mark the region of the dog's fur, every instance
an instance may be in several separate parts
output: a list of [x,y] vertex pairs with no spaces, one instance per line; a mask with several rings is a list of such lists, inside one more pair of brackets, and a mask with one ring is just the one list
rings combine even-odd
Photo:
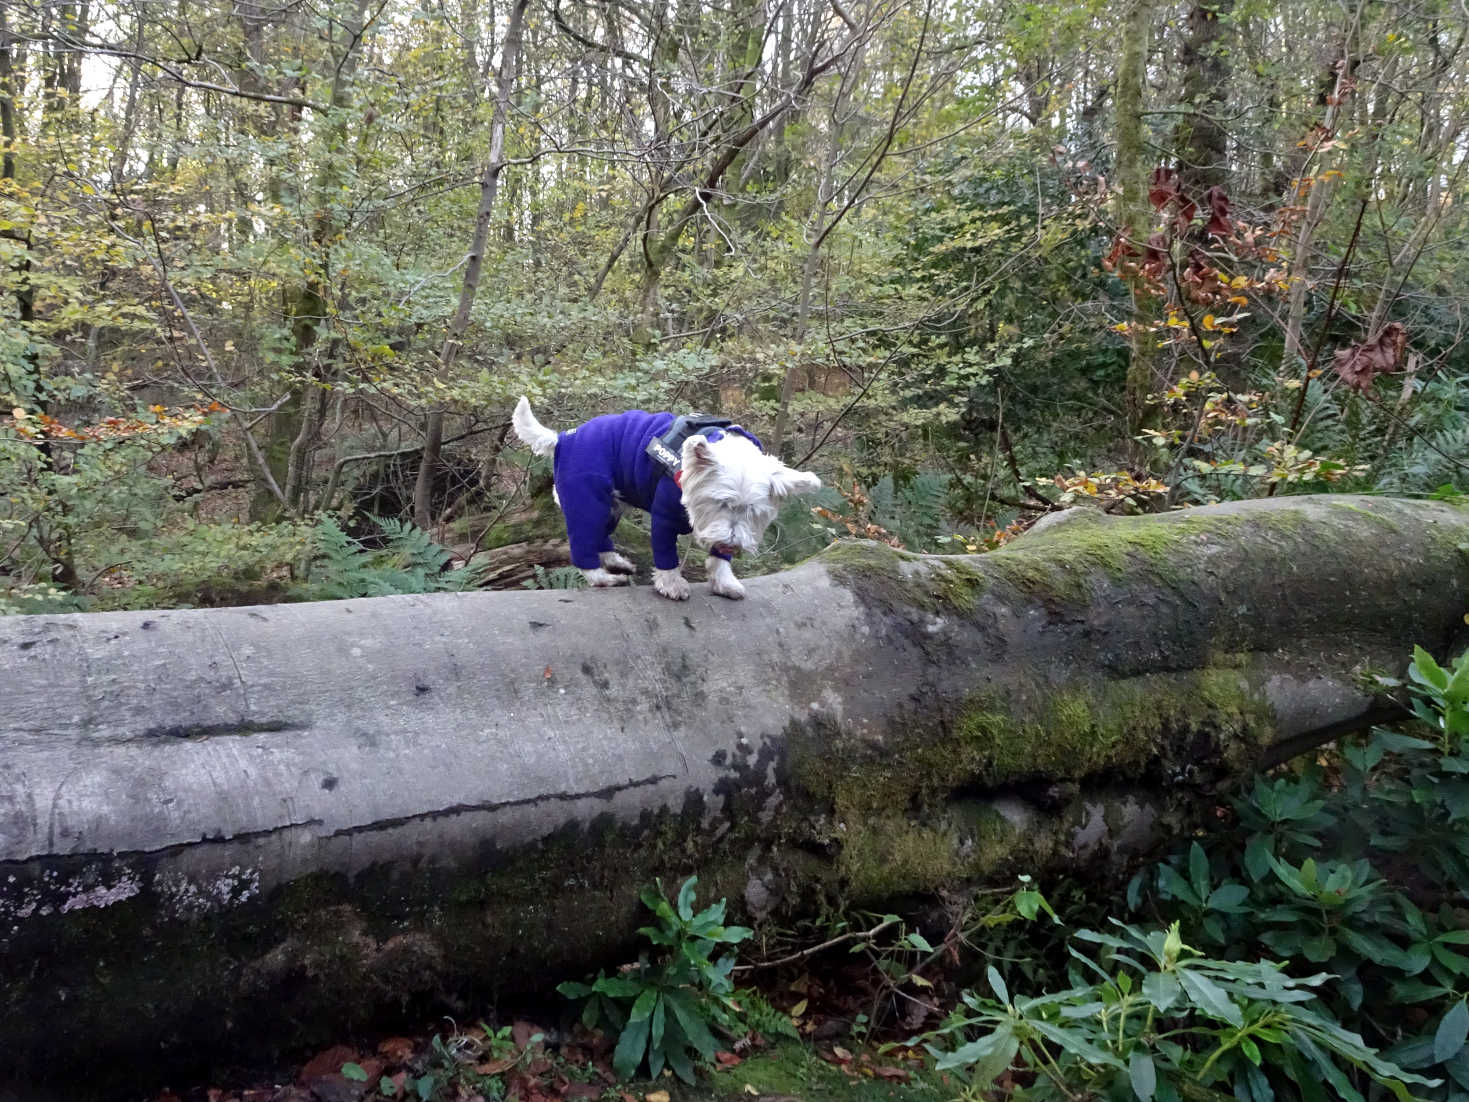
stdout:
[[[785,497],[819,490],[822,484],[815,474],[792,469],[773,456],[766,455],[747,437],[731,431],[712,443],[701,434],[687,438],[682,447],[681,500],[695,543],[711,549],[722,546],[753,554]],[[516,435],[539,456],[554,455],[559,434],[537,422],[525,397],[521,397],[511,418]],[[589,584],[598,588],[628,583],[634,566],[615,551],[600,552],[601,568],[582,571]],[[732,599],[742,599],[746,592],[726,559],[710,554],[705,561],[711,592]],[[654,587],[661,595],[677,601],[690,597],[690,586],[677,567],[654,570]],[[606,518],[608,530],[615,524],[614,514]],[[557,493],[557,502],[566,510],[562,495]]]

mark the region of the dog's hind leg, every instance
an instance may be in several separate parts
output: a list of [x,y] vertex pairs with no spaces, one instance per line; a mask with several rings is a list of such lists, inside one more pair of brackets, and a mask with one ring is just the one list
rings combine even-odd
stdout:
[[601,568],[605,571],[613,574],[632,575],[637,571],[633,563],[615,551],[612,540],[612,535],[620,520],[623,509],[621,501],[614,496],[613,510],[607,528],[606,537],[599,553]]
[[636,567],[634,563],[615,551],[600,552],[601,569],[610,573],[621,575],[631,575],[636,573]]
[[614,573],[602,568],[581,571],[589,587],[600,588],[612,587],[631,584],[632,579],[629,573]]

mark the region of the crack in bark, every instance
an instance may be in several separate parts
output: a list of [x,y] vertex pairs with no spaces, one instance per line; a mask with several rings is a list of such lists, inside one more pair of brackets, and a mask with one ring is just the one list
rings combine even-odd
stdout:
[[575,802],[588,799],[610,800],[620,792],[655,785],[665,780],[677,780],[677,774],[656,774],[650,776],[583,792],[557,792],[510,800],[451,805],[442,808],[340,829],[332,832],[328,837],[333,838],[370,833],[393,828],[420,821],[428,821],[474,811],[493,812],[512,807],[535,806],[549,802]]

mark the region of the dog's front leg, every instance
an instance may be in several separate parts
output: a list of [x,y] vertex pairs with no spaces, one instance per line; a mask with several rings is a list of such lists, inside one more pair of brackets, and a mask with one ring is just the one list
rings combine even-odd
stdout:
[[681,573],[677,544],[678,529],[668,516],[655,507],[653,511],[650,535],[654,561],[653,580],[655,590],[664,597],[679,601],[689,599],[691,591],[689,584]]
[[706,558],[705,567],[711,590],[714,594],[731,599],[742,599],[745,595],[745,588],[735,576],[730,562],[722,557],[710,556]]
[[653,569],[653,581],[656,591],[665,597],[675,600],[685,600],[690,597],[691,591],[688,581],[683,577],[678,567],[669,570]]

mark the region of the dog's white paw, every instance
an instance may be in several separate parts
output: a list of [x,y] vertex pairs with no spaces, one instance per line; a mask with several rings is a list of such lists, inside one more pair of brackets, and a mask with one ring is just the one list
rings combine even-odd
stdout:
[[717,595],[736,600],[745,598],[745,587],[734,575],[730,563],[722,558],[711,556],[706,559],[706,572],[712,592]]
[[600,560],[602,569],[613,574],[629,575],[637,573],[635,564],[617,552],[600,552]]
[[584,570],[583,574],[590,587],[599,588],[612,587],[629,584],[631,580],[630,576],[624,574],[612,573],[605,569]]
[[690,586],[679,570],[677,568],[669,570],[654,569],[654,587],[658,593],[670,599],[677,600],[687,600],[690,596],[691,591]]

